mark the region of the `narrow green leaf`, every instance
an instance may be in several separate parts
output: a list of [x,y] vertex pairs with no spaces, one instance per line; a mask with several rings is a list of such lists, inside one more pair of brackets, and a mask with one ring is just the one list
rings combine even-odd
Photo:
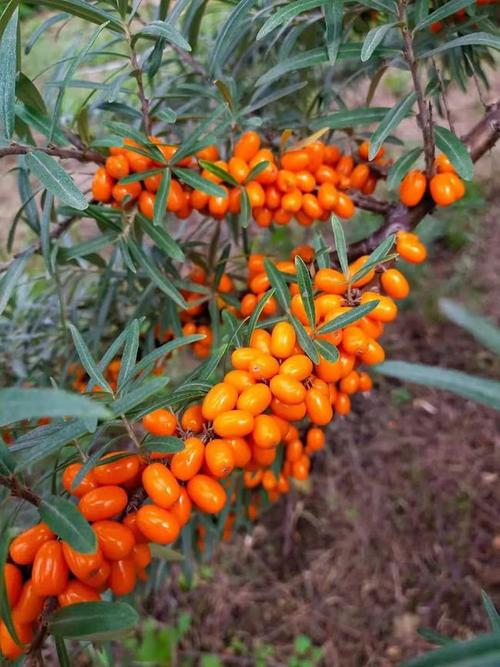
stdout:
[[269,164],[268,160],[263,160],[255,165],[249,172],[245,180],[245,184],[249,183],[257,177],[260,173],[266,169]]
[[344,11],[344,0],[337,0],[333,2],[322,2],[326,26],[325,36],[326,46],[329,58],[330,65],[334,65],[336,61],[342,36]]
[[498,634],[490,634],[481,636],[465,641],[459,641],[451,643],[422,655],[412,660],[406,661],[400,667],[497,667],[500,663],[500,639]]
[[204,334],[193,334],[188,336],[182,336],[171,341],[157,348],[142,358],[135,366],[135,372],[138,373],[168,354],[180,347],[194,343],[204,339]]
[[386,138],[410,112],[416,100],[416,93],[413,91],[406,96],[387,112],[370,139],[369,160],[374,159],[379,149]]
[[255,4],[256,0],[240,0],[231,12],[219,31],[217,38],[213,47],[211,60],[209,67],[209,71],[212,75],[224,65],[227,45],[232,43],[233,38],[237,33],[240,25],[245,18],[252,5]]
[[25,436],[21,436],[10,448],[15,455],[16,465],[16,471],[20,471],[33,466],[58,452],[61,447],[74,440],[82,437],[88,433],[88,430],[84,419],[76,419],[67,422],[52,424],[34,429]]
[[144,180],[150,176],[161,174],[165,171],[165,167],[160,167],[141,172],[136,172],[122,178],[117,182],[120,184],[126,184],[130,183]]
[[402,179],[421,155],[423,150],[420,146],[409,151],[401,156],[389,169],[387,177],[387,189],[394,190],[399,187],[399,185]]
[[391,234],[385,239],[374,249],[361,269],[351,276],[350,281],[351,284],[355,283],[366,275],[380,263],[387,259],[388,254],[395,241],[395,234]]
[[500,635],[500,615],[496,609],[493,602],[486,592],[482,589],[481,593],[483,605],[488,616],[492,632],[496,633]]
[[453,643],[454,640],[446,636],[436,632],[426,627],[420,627],[417,629],[417,633],[431,643],[435,644],[440,646],[448,644]]
[[168,256],[175,260],[184,261],[185,257],[184,253],[179,245],[163,227],[153,225],[150,220],[140,213],[137,213],[137,219],[139,220],[141,228],[147,233],[159,249],[163,251]]
[[49,632],[58,637],[66,637],[81,640],[100,640],[114,638],[134,628],[139,620],[139,614],[129,605],[122,602],[102,602],[91,602],[79,603],[58,609],[49,619]]
[[[14,131],[17,61],[17,44],[18,10],[16,6],[12,12],[0,41],[0,125],[4,136],[7,140],[11,139]],[[3,11],[8,12],[9,6]]]
[[350,311],[342,314],[326,323],[318,330],[317,334],[326,334],[343,328],[357,321],[369,313],[378,305],[379,301],[376,299],[365,304],[363,304],[354,308]]
[[15,11],[20,3],[20,0],[8,0],[0,16],[0,41],[9,22]]
[[89,523],[73,503],[68,499],[53,495],[49,495],[41,500],[39,507],[40,517],[59,538],[66,542],[78,552],[86,554],[94,553],[97,548],[97,543],[96,536]]
[[294,328],[297,336],[297,340],[304,353],[316,364],[320,363],[320,358],[318,350],[315,343],[307,332],[302,323],[294,316],[288,316]]
[[161,224],[165,216],[171,180],[171,169],[165,169],[157,192],[154,204],[153,225],[158,226]]
[[442,126],[434,125],[434,133],[436,145],[448,158],[461,178],[468,181],[473,179],[474,164],[466,147],[456,135],[448,129]]
[[448,299],[439,299],[439,308],[444,315],[455,324],[463,328],[470,334],[480,343],[495,354],[500,356],[500,328],[496,327],[492,322],[474,312],[468,310],[458,303]]
[[415,5],[415,17],[414,15],[415,24],[419,24],[428,16],[429,12],[429,0],[416,0]]
[[250,318],[246,327],[245,334],[245,341],[247,345],[248,345],[252,335],[257,325],[259,319],[262,313],[263,309],[268,301],[275,293],[275,289],[270,289],[261,296]]
[[155,114],[159,119],[164,121],[170,124],[174,124],[177,119],[177,115],[175,111],[169,107],[165,107],[160,111]]
[[163,376],[149,379],[140,386],[114,401],[110,406],[111,409],[116,416],[124,414],[137,407],[147,399],[159,392],[170,382],[168,377]]
[[50,233],[50,220],[52,212],[53,202],[54,198],[51,192],[47,192],[44,203],[40,220],[40,241],[42,253],[48,273],[52,274],[53,270],[51,258]]
[[367,34],[362,45],[361,56],[361,61],[364,62],[368,61],[371,57],[374,51],[382,42],[389,31],[397,25],[396,21],[391,23],[385,24],[372,28]]
[[300,81],[278,89],[273,89],[269,94],[261,96],[262,91],[263,89],[267,90],[267,86],[257,89],[252,97],[249,104],[241,110],[240,115],[242,116],[252,114],[257,110],[268,106],[274,102],[295,92],[307,85],[307,81]]
[[242,229],[246,229],[250,223],[252,210],[250,200],[247,192],[245,188],[241,188],[240,204],[239,223]]
[[315,250],[315,261],[319,269],[320,268],[330,268],[329,253],[329,248],[325,241],[324,237],[320,231],[315,231],[313,237],[313,246]]
[[92,23],[100,25],[104,23],[108,23],[108,28],[116,32],[124,33],[124,29],[120,21],[111,14],[89,3],[88,0],[23,0],[23,4],[28,5],[33,5],[39,9],[42,6],[66,12],[73,16],[81,18]]
[[129,240],[129,248],[136,261],[140,264],[155,285],[172,299],[177,305],[183,309],[187,307],[185,300],[169,278],[163,275],[156,265],[153,260],[146,255],[141,247],[135,241]]
[[13,387],[15,388],[0,389],[0,426],[14,423],[23,419],[32,419],[45,417],[63,417],[68,416],[81,417],[86,416],[106,419],[111,415],[104,405],[87,397],[57,389],[47,388],[29,388]]
[[339,356],[339,352],[336,346],[332,344],[325,340],[315,339],[314,342],[320,356],[324,358],[328,361],[334,363],[338,360]]
[[226,182],[229,183],[235,187],[239,186],[239,184],[229,172],[212,162],[204,160],[199,160],[200,166],[215,175],[222,179]]
[[335,244],[335,247],[342,272],[347,281],[349,280],[349,269],[347,253],[347,249],[344,231],[340,221],[333,213],[331,216],[331,224],[333,232]]
[[150,36],[163,39],[185,51],[191,51],[191,47],[189,44],[179,31],[168,21],[155,20],[142,28],[140,30],[136,35],[139,36]]
[[55,642],[56,651],[59,663],[59,667],[71,667],[71,661],[63,638],[59,637],[55,637]]
[[185,450],[185,442],[180,438],[172,436],[166,436],[164,437],[147,437],[140,446],[145,450],[151,452],[161,452],[165,454],[172,454]]
[[16,97],[20,100],[27,106],[32,108],[42,114],[47,115],[47,109],[44,101],[40,93],[31,79],[22,72],[19,72],[17,77],[16,86]]
[[122,389],[132,375],[133,375],[139,346],[139,334],[140,336],[139,320],[134,319],[127,328],[123,354],[122,355],[118,379],[118,390]]
[[220,197],[224,197],[226,194],[225,190],[219,185],[203,177],[191,169],[179,168],[174,167],[173,170],[174,174],[182,181],[194,189],[199,190],[213,196]]
[[3,312],[14,291],[18,284],[19,279],[23,273],[30,255],[24,253],[12,262],[2,278],[0,280],[0,316]]
[[435,22],[441,21],[449,16],[451,16],[460,10],[475,3],[475,0],[450,0],[444,4],[433,12],[429,14],[424,18],[418,22],[413,31],[413,34]]
[[57,160],[41,151],[36,150],[27,154],[25,158],[27,166],[30,170],[48,190],[66,204],[78,210],[84,210],[88,207],[88,203],[84,196],[77,187],[74,182]]
[[297,255],[295,258],[295,264],[297,271],[297,281],[305,311],[311,328],[314,329],[316,321],[316,317],[313,290],[313,285],[309,271],[301,257]]
[[390,109],[389,107],[366,107],[354,109],[345,109],[326,116],[313,119],[310,123],[310,127],[314,130],[326,127],[333,129],[342,129],[368,125],[375,122],[380,122],[385,116]]
[[275,295],[278,302],[284,310],[288,310],[290,301],[290,293],[285,279],[281,273],[267,257],[264,261],[265,270],[271,284],[275,291]]
[[84,368],[94,384],[101,386],[103,390],[111,394],[113,393],[108,383],[93,357],[88,347],[80,333],[72,323],[68,323],[68,327],[72,336],[79,358]]
[[0,474],[8,476],[14,471],[15,467],[15,462],[13,456],[5,442],[0,433]]
[[470,400],[486,405],[500,411],[500,382],[491,380],[457,371],[434,366],[415,364],[395,360],[386,362],[375,367],[376,371],[382,374],[402,380],[451,392]]
[[428,58],[448,50],[468,46],[480,46],[492,48],[500,51],[500,37],[486,32],[474,32],[443,43],[437,47],[419,54],[417,52],[417,58],[420,59]]
[[63,261],[68,261],[80,257],[84,257],[87,255],[96,253],[103,248],[114,242],[118,238],[118,233],[114,231],[107,231],[87,241],[73,245],[67,248],[60,248],[58,252],[58,260]]
[[296,1],[289,2],[283,7],[278,9],[263,25],[257,34],[257,41],[262,39],[280,25],[290,22],[295,17],[308,10],[313,9],[325,4],[324,0],[294,0]]

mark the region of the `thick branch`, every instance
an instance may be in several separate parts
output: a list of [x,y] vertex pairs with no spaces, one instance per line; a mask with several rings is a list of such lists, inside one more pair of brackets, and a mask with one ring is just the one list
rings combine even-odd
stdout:
[[[435,208],[435,203],[428,194],[417,207],[408,208],[399,202],[388,205],[384,223],[374,234],[363,241],[350,247],[349,252],[353,258],[372,252],[387,236],[398,231],[410,231],[429,213]],[[473,162],[478,161],[487,151],[491,149],[500,138],[500,100],[488,107],[484,116],[462,139],[469,151]]]
[[89,149],[80,149],[64,148],[55,146],[41,147],[20,144],[13,142],[8,146],[0,147],[0,158],[10,155],[22,155],[36,151],[40,151],[52,156],[58,157],[62,159],[72,159],[84,162],[93,162],[101,164],[105,163],[105,158],[102,154],[95,150]]
[[0,485],[1,485],[9,489],[12,496],[25,500],[34,506],[38,507],[40,503],[40,498],[27,487],[23,485],[13,476],[0,475]]
[[351,200],[352,200],[356,207],[376,213],[382,214],[386,214],[390,208],[390,204],[384,201],[378,200],[370,196],[366,196],[353,192],[349,192],[349,196]]

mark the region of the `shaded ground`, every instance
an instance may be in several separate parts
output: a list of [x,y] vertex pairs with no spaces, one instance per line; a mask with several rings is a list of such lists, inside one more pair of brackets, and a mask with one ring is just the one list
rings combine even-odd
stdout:
[[[353,414],[334,423],[328,449],[315,462],[310,493],[295,493],[268,512],[251,537],[241,537],[222,547],[209,577],[187,594],[174,583],[167,598],[172,607],[165,620],[173,620],[181,609],[193,614],[192,628],[182,646],[187,652],[208,651],[227,655],[227,664],[255,664],[256,658],[230,660],[227,648],[242,642],[257,652],[262,644],[274,646],[274,656],[262,664],[286,665],[296,635],[303,632],[324,649],[324,664],[345,667],[393,665],[429,646],[415,634],[419,624],[462,637],[487,629],[479,595],[482,587],[500,604],[500,535],[498,523],[500,444],[500,419],[494,412],[438,391],[381,380],[370,397],[356,399]],[[392,357],[448,366],[495,377],[500,375],[500,363],[451,323],[430,321],[419,308],[404,313],[385,339]],[[493,212],[486,214],[480,239],[458,258],[443,247],[435,249],[439,288],[444,292],[454,270],[453,261],[469,267],[461,276],[468,294],[482,294],[482,302],[474,305],[499,321],[500,309],[494,266],[499,267],[500,233]],[[436,273],[419,287],[423,302],[428,299],[436,277]]]

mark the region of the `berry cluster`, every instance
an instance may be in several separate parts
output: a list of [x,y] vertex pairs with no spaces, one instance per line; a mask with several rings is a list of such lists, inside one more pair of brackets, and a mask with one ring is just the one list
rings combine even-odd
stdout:
[[[220,159],[218,148],[212,144],[174,164],[197,173],[204,179],[220,186],[224,192],[220,196],[208,194],[202,190],[190,187],[175,178],[171,179],[165,208],[181,219],[187,218],[193,210],[220,220],[228,213],[240,213],[241,197],[245,190],[255,223],[261,227],[268,227],[273,223],[286,226],[294,217],[300,225],[309,226],[315,220],[326,220],[332,212],[342,218],[351,218],[356,208],[346,191],[357,190],[370,195],[375,189],[379,175],[368,163],[368,141],[359,146],[357,156],[341,153],[338,146],[316,141],[276,156],[270,148],[261,148],[261,138],[255,131],[247,131],[240,137],[227,161]],[[105,166],[97,169],[93,179],[92,190],[94,199],[118,207],[127,206],[136,201],[141,212],[148,218],[153,217],[156,198],[163,176],[161,172],[169,160],[175,162],[176,146],[163,143],[159,138],[150,137],[164,158],[166,163],[161,163],[144,154],[144,148],[129,138],[125,140],[125,146],[111,148]],[[382,147],[373,162],[379,166],[384,164]],[[137,174],[137,180],[130,181],[130,174]],[[128,182],[120,183],[125,177]]]
[[[435,203],[440,206],[447,206],[462,198],[465,193],[465,187],[463,182],[457,175],[453,166],[449,160],[445,155],[441,154],[435,160],[435,173],[429,181],[429,188],[430,194]],[[402,180],[400,186],[400,199],[402,203],[409,207],[413,207],[420,203],[426,192],[428,183],[425,174],[419,170],[410,170]]]

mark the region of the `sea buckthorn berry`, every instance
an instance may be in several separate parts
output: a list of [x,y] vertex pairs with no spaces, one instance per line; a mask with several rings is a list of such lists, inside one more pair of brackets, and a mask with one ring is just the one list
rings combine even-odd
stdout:
[[129,198],[130,200],[134,200],[138,198],[142,191],[142,187],[139,181],[135,181],[125,184],[117,184],[113,187],[112,192],[113,198],[120,204],[124,203],[125,198]]
[[300,256],[305,263],[311,263],[314,259],[315,255],[315,251],[313,247],[309,245],[303,245],[299,246],[296,246],[293,250],[291,254],[292,261],[296,256]]
[[349,196],[339,191],[338,195],[337,202],[334,208],[335,213],[340,217],[344,219],[347,219],[353,216],[355,209],[354,205],[352,201]]
[[425,175],[420,170],[410,170],[401,181],[399,191],[401,202],[407,206],[410,207],[416,206],[422,199],[425,193],[427,185],[427,180]]
[[255,380],[252,376],[248,371],[240,370],[232,370],[227,373],[224,377],[224,382],[233,385],[240,395],[244,391],[250,387],[255,384]]
[[181,419],[181,425],[184,430],[188,430],[194,433],[198,433],[202,430],[203,424],[203,418],[202,414],[201,405],[195,404],[196,405],[189,406],[184,412]]
[[3,576],[5,584],[5,588],[9,605],[12,608],[17,602],[20,596],[23,584],[21,571],[14,565],[10,563],[5,563],[3,570]]
[[368,336],[360,327],[353,325],[352,326],[348,326],[344,329],[342,337],[342,346],[344,350],[350,354],[360,354],[366,350],[368,343]]
[[[94,475],[98,483],[102,485],[111,484],[120,485],[134,478],[139,471],[141,463],[140,457],[136,455],[129,455],[118,459],[109,463],[105,463],[98,465],[94,468]],[[114,457],[122,452],[114,452],[106,455],[101,461],[106,460],[107,458]]]
[[299,439],[295,439],[288,443],[286,447],[285,457],[287,462],[288,461],[292,463],[298,461],[302,455],[303,451],[303,442]]
[[342,272],[334,269],[327,268],[323,268],[318,270],[314,278],[314,287],[319,290],[328,294],[339,295],[343,295],[347,289],[347,282]]
[[341,175],[348,176],[350,175],[354,167],[354,161],[351,155],[343,154],[337,163],[336,168],[337,173]]
[[135,587],[137,575],[134,560],[130,558],[119,560],[111,563],[111,570],[109,578],[109,585],[114,595],[119,596],[123,596],[129,594]]
[[105,203],[111,199],[112,195],[112,191],[115,184],[114,180],[108,173],[104,167],[99,167],[95,173],[92,182],[92,195],[95,200]]
[[318,389],[312,388],[306,392],[305,402],[307,410],[307,413],[312,422],[317,425],[326,425],[333,419],[333,411],[328,396]]
[[202,211],[208,205],[209,196],[207,193],[197,190],[193,190],[190,195],[190,203],[192,208],[198,211]]
[[279,225],[288,225],[292,218],[292,213],[284,210],[281,206],[279,209],[274,212],[273,219],[274,222]]
[[216,480],[206,475],[199,474],[189,480],[187,487],[187,491],[194,504],[203,512],[211,514],[215,514],[221,511],[225,505],[227,497],[226,492],[220,483]]
[[391,297],[395,299],[404,299],[409,295],[410,287],[406,277],[398,270],[394,268],[390,268],[383,272],[380,278],[381,285],[386,293]]
[[31,642],[33,635],[33,630],[31,624],[24,624],[13,620],[14,628],[18,638],[22,644],[20,647],[17,643],[11,636],[3,620],[0,623],[0,650],[3,657],[9,660],[15,660],[21,656],[28,647],[24,646]]
[[234,460],[235,467],[244,468],[248,464],[250,460],[252,455],[250,447],[248,443],[245,438],[241,437],[235,438],[227,438],[226,441],[231,447],[233,452]]
[[16,536],[12,541],[9,548],[9,553],[12,560],[19,565],[28,565],[32,563],[39,548],[42,544],[54,538],[54,534],[48,526],[44,523],[39,523]]
[[320,357],[320,363],[315,366],[315,372],[319,378],[326,382],[335,382],[339,380],[341,376],[342,368],[340,358],[333,362],[328,360],[323,357]]
[[234,386],[228,383],[223,382],[217,384],[212,387],[206,396],[202,404],[202,411],[203,417],[207,420],[212,420],[220,414],[234,408],[238,398],[238,393]]
[[294,405],[304,402],[306,391],[301,382],[285,374],[280,373],[272,378],[270,382],[270,389],[273,395],[281,402],[290,405]]
[[276,398],[273,398],[271,405],[272,412],[277,416],[288,421],[299,421],[304,418],[306,411],[306,402],[294,405],[291,405],[283,403]]
[[196,156],[198,159],[207,161],[214,162],[219,158],[219,152],[217,146],[213,145],[209,145],[197,151]]
[[308,170],[313,172],[317,170],[322,164],[324,159],[325,151],[325,146],[323,142],[319,141],[315,141],[307,144],[304,149],[309,157]]
[[367,314],[369,318],[385,322],[391,322],[396,318],[398,310],[394,301],[389,297],[374,292],[369,291],[362,293],[360,300],[360,304],[365,304],[377,299],[379,302],[372,311]]
[[306,481],[309,476],[310,462],[307,456],[302,456],[297,462],[293,463],[292,468],[292,475],[296,480],[301,481]]
[[140,193],[138,203],[139,209],[142,214],[149,219],[153,219],[154,215],[154,209],[156,196],[153,193],[145,190]]
[[375,191],[377,184],[378,180],[376,175],[372,173],[371,172],[366,181],[366,182],[362,189],[362,193],[366,195],[370,195]]
[[250,340],[250,346],[261,352],[265,354],[271,354],[271,334],[267,331],[263,329],[256,328],[252,333]]
[[73,575],[81,580],[91,576],[96,573],[102,564],[103,560],[103,555],[99,545],[94,553],[88,554],[81,553],[72,548],[68,543],[62,542],[62,548],[65,561]]
[[43,609],[45,597],[36,594],[33,587],[32,580],[28,579],[24,584],[15,606],[12,610],[12,617],[15,622],[23,624],[32,622],[39,616]]
[[113,485],[109,485],[100,487],[90,491],[82,496],[78,505],[79,510],[88,521],[95,521],[109,519],[123,511],[127,505],[128,499],[126,492],[121,487]]
[[265,204],[266,199],[266,195],[264,190],[261,184],[254,180],[248,183],[245,187],[250,203],[252,208],[263,207]]
[[306,193],[310,193],[314,190],[316,183],[315,178],[310,171],[300,171],[295,174],[297,187],[301,192]]
[[151,560],[151,551],[149,545],[145,544],[136,544],[132,549],[131,553],[131,557],[134,563],[135,567],[140,569],[144,569],[150,564]]
[[192,509],[192,504],[189,496],[186,490],[183,486],[179,497],[175,503],[170,507],[169,511],[175,516],[179,523],[181,527],[185,525],[188,521],[190,517]]
[[250,363],[248,370],[256,380],[268,380],[279,372],[279,363],[274,357],[269,354],[262,353],[258,353]]
[[350,413],[351,407],[351,402],[349,396],[343,392],[339,392],[336,399],[335,404],[335,412],[340,416],[344,416]]
[[101,598],[98,592],[93,588],[77,580],[73,580],[68,583],[65,589],[58,597],[59,606],[63,607],[78,603],[90,602],[95,601],[99,601]]
[[112,561],[122,559],[128,556],[132,549],[135,543],[135,538],[131,529],[121,523],[116,521],[105,520],[94,522],[92,527],[97,537],[103,556],[107,559]]
[[224,438],[241,437],[249,434],[253,430],[254,422],[254,416],[249,412],[241,410],[231,410],[218,415],[213,422],[213,429],[220,437]]
[[230,474],[234,468],[235,464],[233,450],[229,443],[221,439],[214,439],[207,444],[205,450],[205,460],[207,468],[214,477],[219,478],[223,478]]
[[[320,320],[331,312],[337,310],[343,302],[341,295],[335,294],[323,293],[314,299],[315,308]],[[335,279],[335,283],[338,283],[338,275]],[[345,284],[345,279],[342,275],[342,280]],[[336,290],[340,289],[340,284]]]
[[231,355],[231,361],[232,365],[235,369],[248,371],[251,362],[259,355],[259,351],[251,347],[242,347],[234,350]]
[[246,161],[238,157],[231,157],[228,163],[228,170],[232,177],[239,183],[243,183],[246,179],[250,171],[250,167]]
[[333,183],[325,182],[319,187],[318,192],[318,202],[322,209],[326,211],[334,211],[338,203],[340,194]]
[[262,486],[266,491],[270,491],[276,488],[279,480],[275,477],[274,473],[270,470],[266,470],[263,475],[262,482]]
[[438,173],[430,180],[430,189],[431,195],[436,204],[440,206],[446,206],[452,204],[464,194],[463,184],[455,174],[451,173]]
[[307,325],[309,324],[308,316],[307,316],[301,295],[298,293],[292,296],[290,304],[292,314],[299,319],[302,324]]
[[170,184],[167,201],[167,210],[173,212],[177,212],[181,210],[185,202],[184,192],[179,182],[172,178]]
[[326,440],[324,431],[321,428],[313,427],[308,429],[306,436],[306,446],[312,451],[317,451],[323,448]]
[[281,158],[281,165],[283,169],[293,172],[298,172],[303,170],[307,168],[309,164],[310,159],[307,151],[303,150],[295,150],[284,153]]
[[[368,161],[369,157],[370,142],[366,141],[359,145],[358,153],[362,160]],[[382,147],[380,147],[374,159],[375,160],[382,157],[386,150]]]
[[254,416],[256,416],[264,412],[271,403],[272,397],[271,391],[268,386],[262,383],[255,383],[243,390],[239,396],[236,405],[237,409],[249,412]]
[[253,212],[254,218],[257,225],[262,228],[268,228],[272,223],[272,218],[273,218],[271,210],[261,207],[263,208],[255,208]]
[[317,220],[321,218],[324,214],[324,210],[321,206],[316,195],[308,193],[302,196],[302,210],[307,216],[313,220]]
[[[110,574],[111,568],[107,560],[103,560],[102,564],[97,570],[93,572],[87,577],[82,580],[86,585],[96,589],[100,592],[104,591]],[[144,542],[144,537],[141,532],[140,537]]]
[[180,487],[176,479],[170,470],[160,462],[148,465],[143,472],[142,477],[143,486],[148,495],[155,504],[165,509],[169,507],[176,501],[180,494]]
[[408,262],[418,264],[424,262],[427,256],[427,251],[425,245],[419,241],[418,237],[412,238],[402,237],[398,234],[396,242],[396,250],[401,257]]
[[63,552],[63,548],[60,542],[56,540],[50,540],[41,545],[35,557],[32,570],[32,579],[33,589],[36,594],[40,596],[57,596],[65,589],[68,578],[68,567]]
[[66,467],[62,476],[62,483],[65,490],[72,495],[79,498],[89,491],[97,487],[98,483],[93,470],[88,471],[75,489],[73,486],[73,482],[83,466],[81,463],[73,463]]
[[435,157],[435,165],[437,173],[454,173],[455,169],[447,156],[443,154],[441,154]]
[[344,393],[349,395],[353,394],[357,392],[359,388],[359,377],[358,372],[354,370],[340,380],[339,387],[340,391]]
[[252,254],[248,256],[247,267],[250,274],[254,275],[258,273],[261,273],[265,271],[264,260],[265,262],[265,256],[261,254]]
[[240,305],[240,313],[242,317],[247,317],[251,315],[254,311],[257,305],[258,300],[255,294],[247,293],[242,299]]
[[259,273],[252,278],[250,282],[249,286],[252,292],[256,294],[260,294],[266,291],[270,288],[270,282],[267,274],[263,273]]
[[[277,190],[281,193],[286,193],[293,190],[297,188],[296,181],[296,177],[294,173],[286,169],[282,169],[278,171],[276,183]],[[281,204],[281,200],[282,194],[280,194],[280,200],[279,205]],[[269,207],[272,208],[278,208],[277,206],[275,207]]]
[[222,196],[209,196],[208,208],[211,215],[221,217],[225,215],[228,210],[229,204],[229,191],[227,187],[220,185],[226,193]]
[[359,391],[366,392],[371,390],[373,386],[373,382],[369,374],[365,372],[360,372],[359,375]]
[[272,356],[282,359],[285,359],[292,355],[294,349],[296,344],[296,334],[292,325],[288,322],[280,322],[274,326],[271,335],[271,344],[270,349]]
[[234,149],[234,156],[240,158],[248,163],[256,155],[260,147],[261,140],[258,134],[254,131],[246,131],[239,139],[236,143]]
[[111,156],[106,159],[105,167],[108,174],[113,178],[117,180],[125,177],[129,175],[130,169],[128,161],[124,155],[117,155],[115,156]]
[[300,354],[296,354],[287,358],[281,365],[279,371],[280,375],[284,375],[297,381],[301,382],[311,375],[313,368],[312,361],[306,355]]
[[366,183],[370,175],[370,169],[368,165],[364,164],[359,164],[355,166],[350,175],[351,182],[351,186],[356,189],[362,190]]
[[247,488],[255,488],[261,483],[263,474],[263,470],[246,470],[243,476],[244,486]]
[[373,339],[369,339],[367,349],[363,352],[361,356],[361,360],[364,364],[369,365],[373,365],[378,364],[383,362],[385,358],[385,353],[383,348],[377,341]]
[[170,467],[172,474],[179,480],[186,481],[198,473],[203,464],[205,453],[205,448],[202,441],[198,438],[187,438],[184,443],[184,448],[182,451],[175,453],[171,460]]
[[254,442],[257,447],[265,448],[276,447],[281,441],[281,431],[279,426],[272,415],[260,415],[255,418],[253,431],[252,434]]
[[145,430],[152,434],[160,437],[173,435],[177,425],[177,418],[171,411],[161,408],[145,415],[142,421],[143,426]]
[[180,524],[176,515],[172,510],[168,510],[154,504],[150,505],[144,505],[137,510],[137,526],[147,539],[155,543],[162,544],[170,544],[176,541],[180,532]]

